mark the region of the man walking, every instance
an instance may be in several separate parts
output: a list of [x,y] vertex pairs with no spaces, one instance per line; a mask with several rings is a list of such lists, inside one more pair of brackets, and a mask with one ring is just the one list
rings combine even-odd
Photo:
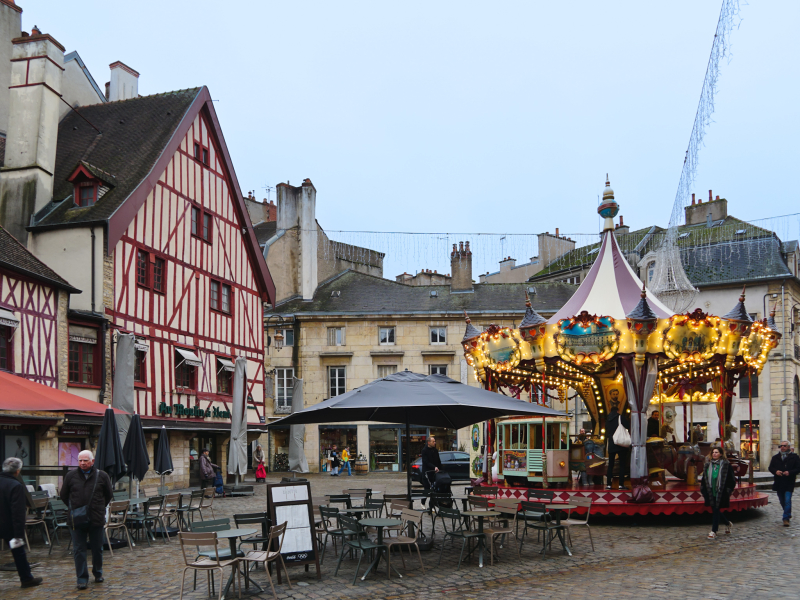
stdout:
[[656,409],[647,420],[647,428],[646,432],[647,438],[656,437],[660,437],[660,412]]
[[774,475],[774,481],[772,489],[776,492],[781,506],[783,509],[783,526],[790,527],[792,494],[795,486],[796,477],[800,471],[800,457],[791,451],[790,446],[788,441],[780,441],[779,453],[772,457],[769,467],[769,471]]
[[630,421],[626,416],[619,413],[619,403],[614,399],[612,394],[611,407],[606,423],[605,433],[608,451],[607,484],[606,489],[612,489],[613,472],[615,467],[616,460],[619,460],[619,490],[624,489],[624,481],[627,470],[627,448],[615,444],[613,440],[614,435],[620,425],[630,430]]
[[[442,467],[440,456],[435,444],[435,437],[429,436],[426,447],[422,449],[421,458],[421,478],[423,486],[426,492],[431,489],[431,482],[435,480],[435,475]],[[425,499],[423,499],[421,504],[425,505]],[[408,461],[412,458],[408,456]]]
[[[86,589],[88,583],[87,546],[87,535],[92,555],[92,570],[96,584],[104,581],[102,568],[103,564],[103,534],[106,521],[106,507],[113,498],[113,491],[110,477],[104,472],[94,467],[94,457],[91,451],[85,450],[78,455],[78,469],[69,472],[64,479],[59,498],[69,507],[68,521],[74,549],[73,553],[77,578],[77,588],[81,590]],[[87,523],[82,525],[73,522],[73,512],[82,507],[87,507]]]
[[219,466],[211,462],[209,456],[210,448],[203,448],[200,460],[201,485],[201,489],[205,489],[207,487],[214,487],[215,472],[214,469],[219,469]]
[[34,587],[42,583],[42,577],[33,577],[26,553],[24,540],[25,536],[26,511],[25,488],[17,479],[23,465],[22,459],[10,457],[3,462],[0,478],[0,538],[9,544],[21,584],[22,588]]
[[349,446],[347,446],[343,449],[341,458],[342,462],[341,471],[342,469],[342,473],[346,467],[349,476],[352,476],[351,466],[350,461],[351,460]]

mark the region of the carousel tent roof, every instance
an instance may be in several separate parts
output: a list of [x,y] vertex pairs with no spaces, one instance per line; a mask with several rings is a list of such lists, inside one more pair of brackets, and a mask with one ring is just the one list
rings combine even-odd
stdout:
[[[612,230],[606,230],[603,235],[603,240],[597,258],[579,288],[570,299],[548,322],[557,323],[560,319],[572,317],[583,311],[600,316],[610,316],[616,319],[623,319],[636,308],[641,298],[642,283],[620,250]],[[665,318],[674,314],[656,298],[652,295],[648,300],[649,307],[658,318]]]

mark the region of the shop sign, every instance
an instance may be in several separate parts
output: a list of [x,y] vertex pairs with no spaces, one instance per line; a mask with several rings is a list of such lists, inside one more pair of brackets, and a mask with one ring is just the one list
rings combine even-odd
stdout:
[[221,409],[217,407],[209,408],[204,410],[199,407],[186,407],[181,404],[174,404],[170,406],[163,402],[159,404],[158,412],[163,416],[180,416],[204,418],[213,418],[230,419],[231,415],[229,411]]
[[84,436],[86,437],[90,436],[90,427],[86,426],[75,425],[71,426],[63,426],[59,428],[59,435],[63,435]]
[[10,424],[0,423],[0,430],[16,430],[20,428],[22,426],[19,424]]

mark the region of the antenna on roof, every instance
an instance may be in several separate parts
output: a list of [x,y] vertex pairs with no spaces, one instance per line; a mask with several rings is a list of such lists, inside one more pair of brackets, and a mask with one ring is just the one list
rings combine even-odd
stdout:
[[267,201],[270,202],[270,194],[274,187],[266,184],[263,186],[262,186],[266,191],[267,197]]

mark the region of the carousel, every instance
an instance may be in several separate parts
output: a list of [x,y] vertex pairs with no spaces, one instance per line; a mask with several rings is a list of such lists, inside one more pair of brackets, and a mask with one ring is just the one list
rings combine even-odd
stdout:
[[[591,431],[570,437],[568,418],[504,418],[484,424],[484,485],[499,485],[503,497],[524,497],[530,487],[551,489],[558,501],[568,502],[572,496],[591,497],[593,514],[682,514],[706,511],[697,476],[713,446],[723,446],[738,478],[729,510],[742,510],[767,504],[767,495],[755,491],[749,461],[733,452],[731,418],[735,386],[742,377],[759,374],[780,337],[773,318],[753,322],[745,308],[744,289],[738,303],[723,317],[707,314],[700,309],[676,315],[647,291],[617,245],[613,220],[620,208],[608,181],[598,213],[604,218],[603,239],[593,266],[571,299],[550,320],[540,316],[526,297],[526,313],[518,328],[491,326],[481,332],[468,321],[463,344],[466,360],[485,389],[539,403],[582,401],[592,421]],[[608,461],[605,457],[607,418],[613,407],[630,420],[629,481],[621,487],[616,469],[611,475],[612,490],[606,489]],[[690,426],[677,433],[663,419],[665,406],[683,406],[690,421],[695,404],[714,404],[721,424],[715,442],[698,441]],[[647,416],[658,407],[659,420]]]

